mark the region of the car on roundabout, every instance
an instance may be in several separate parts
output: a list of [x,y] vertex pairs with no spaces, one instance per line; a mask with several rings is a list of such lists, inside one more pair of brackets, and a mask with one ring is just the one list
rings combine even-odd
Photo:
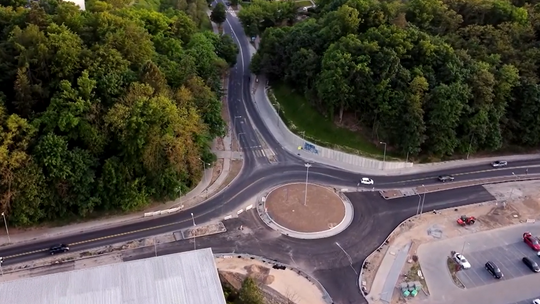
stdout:
[[374,183],[375,182],[371,179],[366,177],[363,177],[360,181],[361,184],[368,185],[373,185]]
[[468,269],[471,268],[471,265],[467,259],[460,253],[458,253],[456,252],[453,257],[454,261],[458,264],[464,269]]

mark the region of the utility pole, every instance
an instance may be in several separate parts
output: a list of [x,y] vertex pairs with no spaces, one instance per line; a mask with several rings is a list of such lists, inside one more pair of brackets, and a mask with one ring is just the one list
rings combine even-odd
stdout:
[[[193,233],[194,246],[194,250],[196,250],[196,233]],[[194,228],[196,225],[194,218],[194,214],[192,212],[191,215]],[[192,230],[195,232],[195,229]]]
[[309,163],[305,163],[306,171],[306,176],[305,189],[304,206],[307,206],[307,191],[308,181],[309,169],[312,165]]
[[5,215],[5,212],[2,212],[1,214],[3,218],[5,225],[5,227],[8,239],[8,243],[11,243],[8,227]]

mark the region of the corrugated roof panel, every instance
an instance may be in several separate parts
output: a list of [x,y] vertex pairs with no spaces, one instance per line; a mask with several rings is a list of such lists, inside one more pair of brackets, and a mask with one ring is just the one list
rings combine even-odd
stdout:
[[226,304],[211,248],[139,260],[53,274],[0,283],[1,302],[12,304],[133,304]]

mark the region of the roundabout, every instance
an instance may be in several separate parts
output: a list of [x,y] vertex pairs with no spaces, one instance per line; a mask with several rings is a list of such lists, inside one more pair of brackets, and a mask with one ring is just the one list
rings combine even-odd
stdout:
[[313,239],[329,237],[338,234],[346,229],[350,224],[354,216],[354,209],[347,197],[331,188],[315,184],[295,183],[291,183],[279,186],[269,191],[259,206],[258,210],[262,220],[271,228],[291,237],[306,239]]

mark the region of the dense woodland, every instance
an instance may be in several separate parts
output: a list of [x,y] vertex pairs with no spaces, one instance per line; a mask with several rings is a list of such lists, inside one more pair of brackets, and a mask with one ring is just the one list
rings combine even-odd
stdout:
[[252,8],[248,16],[239,15],[246,30],[255,26],[263,34],[259,50],[252,60],[252,71],[286,82],[300,91],[324,114],[339,121],[346,114],[353,116],[374,140],[387,142],[402,155],[431,155],[442,157],[454,154],[481,151],[495,151],[507,146],[536,147],[540,146],[540,94],[539,75],[540,5],[538,1],[518,0],[419,0],[397,1],[355,0],[320,0],[316,9],[310,12],[311,18],[292,24],[289,17],[280,15],[278,11],[262,14]]
[[97,211],[134,210],[156,201],[178,197],[198,183],[202,174],[204,162],[212,162],[214,157],[209,148],[213,138],[224,135],[224,122],[221,117],[221,75],[235,61],[237,49],[229,36],[218,36],[209,31],[199,31],[203,14],[206,18],[207,3],[203,1],[172,1],[160,12],[139,8],[130,1],[87,1],[87,11],[83,12],[71,2],[41,1],[25,7],[26,1],[18,2],[2,0],[0,5],[0,211],[5,211],[11,224],[22,226],[60,219],[86,217]]

